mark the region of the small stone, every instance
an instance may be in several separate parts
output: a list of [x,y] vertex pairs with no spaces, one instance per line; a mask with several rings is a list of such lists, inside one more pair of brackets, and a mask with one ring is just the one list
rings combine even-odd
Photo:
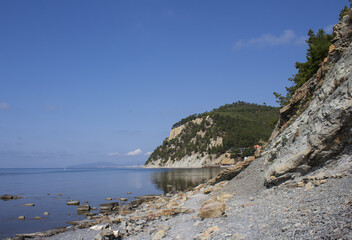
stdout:
[[131,192],[127,192],[127,194],[133,194]]
[[294,189],[294,188],[298,187],[298,184],[294,182],[290,182],[292,183],[288,183],[286,186],[286,188],[290,189]]
[[86,204],[82,205],[80,205],[77,207],[77,211],[80,212],[89,212],[91,208],[90,209],[90,205]]
[[213,188],[210,188],[203,191],[204,194],[208,194],[212,192],[213,190]]
[[256,200],[252,197],[249,197],[250,202],[251,201],[252,201]]
[[115,230],[117,231],[113,231],[113,234],[115,238],[118,238],[119,236],[119,230]]
[[113,231],[109,230],[103,230],[102,233],[103,236],[108,237],[113,236],[114,235]]
[[138,225],[142,225],[146,223],[146,221],[144,220],[139,220],[135,223]]
[[171,209],[163,209],[161,213],[163,216],[167,216],[171,215]]
[[206,232],[207,232],[211,235],[219,231],[220,231],[219,227],[215,226],[213,227],[211,227],[206,230]]
[[97,207],[93,207],[90,209],[94,210],[97,210]]
[[20,216],[16,219],[21,220],[25,220],[25,216]]
[[132,225],[128,225],[126,228],[126,231],[130,233],[132,232],[135,227],[133,226],[132,228]]
[[112,201],[112,198],[107,198],[109,197],[105,198],[106,201]]
[[134,229],[135,232],[140,232],[141,231],[143,226],[139,225],[137,226],[135,226]]
[[62,193],[58,193],[58,196],[62,196]]
[[306,178],[310,181],[314,180],[315,178],[315,176],[307,176]]
[[256,205],[256,203],[244,203],[246,204],[242,204],[242,206],[243,208]]
[[202,223],[199,221],[197,221],[197,222],[193,224],[193,226],[197,226]]
[[241,233],[236,233],[232,235],[231,240],[242,240],[246,239],[246,235],[240,234]]
[[49,214],[51,213],[47,212],[42,213],[46,216],[51,215]]
[[118,202],[110,202],[112,203],[108,203],[100,204],[100,212],[103,212],[104,213],[112,211],[118,208],[119,205]]
[[313,180],[313,182],[312,182],[314,186],[319,186],[320,185],[320,181],[318,180]]
[[121,224],[121,228],[125,229],[127,226],[127,222],[126,221],[122,221]]
[[349,198],[345,200],[345,205],[349,206],[352,205],[352,198]]
[[277,178],[276,177],[272,175],[271,177],[270,175],[270,179],[273,181],[275,181]]
[[322,179],[324,180],[320,180],[320,184],[323,184],[328,182],[328,180],[326,179]]
[[109,224],[98,224],[100,225],[95,225],[89,228],[92,230],[95,230],[96,231],[105,229],[109,228]]
[[281,229],[282,232],[286,232],[289,228],[290,227],[286,226]]
[[121,202],[122,201],[128,201],[128,199],[126,198],[119,198]]
[[310,189],[314,188],[314,186],[312,182],[308,182],[305,186],[305,190],[307,191],[308,190],[312,190]]
[[35,220],[39,220],[44,219],[42,217],[38,216],[34,217]]
[[153,236],[152,240],[159,240],[163,238],[164,236],[165,238],[165,231],[164,230],[160,230]]
[[322,172],[318,174],[315,176],[315,179],[319,180],[327,178],[326,177],[326,176],[325,172]]
[[297,187],[304,187],[305,185],[305,183],[303,182],[298,182],[297,185]]
[[234,196],[236,194],[231,194],[227,192],[223,192],[221,195],[217,196],[217,200],[222,201],[226,201]]
[[296,223],[294,226],[297,228],[302,226],[302,224],[300,223]]

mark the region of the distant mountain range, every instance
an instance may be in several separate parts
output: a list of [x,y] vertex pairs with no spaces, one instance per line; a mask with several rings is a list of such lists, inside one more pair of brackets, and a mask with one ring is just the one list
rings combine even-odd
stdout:
[[80,164],[69,166],[66,168],[105,168],[118,167],[118,165],[114,163],[110,162],[95,162],[91,163]]
[[111,162],[95,162],[91,163],[80,164],[69,166],[66,168],[139,168],[144,166],[142,165],[128,165],[130,166],[123,165],[119,165],[115,163]]

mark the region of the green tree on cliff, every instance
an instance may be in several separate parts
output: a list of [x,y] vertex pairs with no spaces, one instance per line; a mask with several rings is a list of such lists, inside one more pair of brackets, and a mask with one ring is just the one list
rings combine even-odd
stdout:
[[324,60],[328,53],[329,47],[331,45],[332,35],[326,33],[321,29],[315,34],[311,28],[308,32],[308,40],[306,40],[308,47],[306,57],[307,61],[302,63],[296,62],[295,66],[298,71],[293,77],[288,79],[290,81],[294,84],[290,87],[286,87],[286,96],[282,96],[281,94],[274,92],[274,94],[277,99],[277,101],[280,105],[282,107],[288,104],[290,99],[298,88],[302,86],[306,82],[314,75],[319,68],[320,63]]

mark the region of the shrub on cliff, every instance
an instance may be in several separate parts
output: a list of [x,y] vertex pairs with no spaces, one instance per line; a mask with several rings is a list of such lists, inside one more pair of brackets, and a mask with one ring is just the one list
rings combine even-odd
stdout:
[[343,17],[347,15],[349,16],[349,20],[352,21],[352,9],[347,7],[346,5],[344,8],[345,9],[342,9],[339,16],[339,20],[341,21]]

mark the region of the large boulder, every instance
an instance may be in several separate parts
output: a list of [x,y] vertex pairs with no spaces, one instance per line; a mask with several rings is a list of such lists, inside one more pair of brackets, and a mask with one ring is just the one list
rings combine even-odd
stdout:
[[203,203],[199,211],[199,216],[204,219],[205,218],[214,218],[222,216],[225,212],[226,207],[224,202],[218,200],[212,199]]

